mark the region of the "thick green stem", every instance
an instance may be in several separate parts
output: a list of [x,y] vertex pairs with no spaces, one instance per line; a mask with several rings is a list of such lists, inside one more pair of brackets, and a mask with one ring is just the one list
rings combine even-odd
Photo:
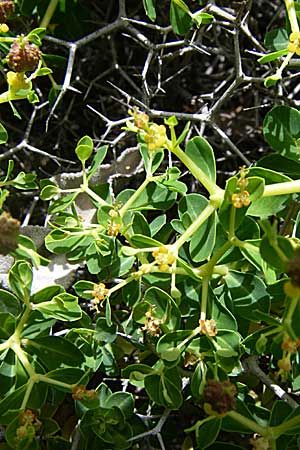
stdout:
[[28,381],[26,391],[24,396],[22,402],[20,409],[23,410],[25,409],[29,399],[30,395],[35,383],[34,378],[30,378]]
[[119,211],[120,216],[123,217],[128,210],[138,198],[146,188],[147,186],[153,179],[152,177],[147,177],[144,181],[135,192],[127,201]]
[[267,185],[265,186],[264,191],[262,197],[268,197],[278,195],[285,195],[295,193],[300,193],[300,180],[295,180],[286,182]]
[[90,196],[92,198],[98,203],[102,206],[109,206],[109,204],[98,195],[91,189],[87,186],[83,184],[80,187],[82,192],[84,192]]
[[285,4],[289,19],[292,32],[299,32],[299,27],[296,12],[294,2],[293,0],[285,0]]
[[220,258],[231,248],[232,244],[229,240],[222,245],[222,246],[211,258],[208,262],[199,268],[200,273],[202,272],[203,276],[214,273],[218,273],[225,274],[227,273],[228,269],[226,265],[227,270],[224,269],[224,266],[217,267],[218,268],[215,267]]
[[205,277],[204,277],[202,281],[202,286],[201,303],[200,320],[206,321],[206,315],[208,299],[208,295],[209,283],[211,276],[209,275]]
[[28,319],[31,312],[31,307],[30,303],[26,305],[26,308],[15,330],[13,337],[19,340],[24,327]]
[[268,439],[270,438],[269,433],[267,428],[260,425],[256,422],[242,415],[236,411],[229,411],[226,415],[230,417],[239,423],[243,425],[254,432]]
[[36,374],[35,370],[34,369],[31,365],[25,353],[22,349],[19,343],[13,341],[10,346],[24,367],[26,371],[30,377],[34,377]]
[[195,177],[196,179],[200,181],[205,188],[206,188],[210,195],[219,196],[219,203],[221,203],[224,197],[224,191],[215,183],[209,179],[209,178],[195,163],[183,150],[181,150],[179,146],[174,147],[171,145],[167,147],[172,153],[176,155]]
[[188,228],[174,244],[172,244],[171,248],[172,253],[177,253],[178,251],[182,246],[197,230],[214,212],[216,208],[211,204],[209,203],[205,208],[200,214],[198,217]]
[[293,315],[299,301],[299,297],[292,297],[291,300],[287,314],[284,320],[284,323],[289,326],[292,320]]
[[191,334],[180,343],[177,347],[180,351],[181,348],[184,348],[187,343],[201,332],[201,327],[199,326],[200,327],[196,327]]
[[43,18],[40,23],[40,27],[43,28],[47,28],[53,16],[59,0],[50,0],[49,4]]
[[272,427],[272,434],[275,439],[276,439],[282,435],[283,434],[295,427],[299,427],[300,425],[300,416],[298,415],[276,426]]
[[35,378],[37,383],[39,381],[56,386],[58,386],[67,389],[68,391],[72,391],[72,388],[76,385],[73,385],[59,381],[59,380],[52,379],[46,376],[47,375],[37,374]]

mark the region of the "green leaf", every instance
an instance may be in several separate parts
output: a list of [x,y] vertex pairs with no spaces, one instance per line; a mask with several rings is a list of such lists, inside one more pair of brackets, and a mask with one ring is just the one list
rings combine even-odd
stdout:
[[222,419],[217,417],[209,417],[207,421],[205,418],[196,430],[196,438],[197,444],[201,449],[205,449],[215,441],[221,429]]
[[31,297],[31,302],[34,303],[41,303],[47,301],[51,301],[51,300],[54,296],[64,292],[64,288],[62,286],[58,285],[50,285],[34,293]]
[[105,146],[101,146],[96,152],[93,158],[91,165],[88,172],[87,178],[89,181],[92,176],[97,170],[101,164],[104,159],[106,155],[108,150],[108,146],[106,144]]
[[[228,179],[226,185],[224,199],[219,212],[219,218],[222,226],[226,231],[229,229],[230,223],[231,212],[234,207],[232,201],[232,195],[239,192],[238,183],[238,179],[236,176]],[[250,202],[258,203],[260,204],[262,195],[264,191],[264,186],[265,182],[263,178],[255,176],[247,176],[248,183],[247,190],[250,194],[249,198]],[[244,218],[252,204],[250,203],[250,206],[244,206],[240,208],[235,208],[235,220],[234,224],[236,229],[240,226]]]
[[292,406],[281,400],[275,400],[272,406],[272,408],[269,421],[269,426],[273,427],[282,424],[293,410]]
[[193,397],[197,400],[201,399],[203,394],[204,389],[206,384],[206,379],[207,367],[203,361],[200,361],[197,365],[192,376],[191,383],[191,390]]
[[216,179],[216,170],[214,153],[212,148],[210,145],[203,137],[198,136],[191,139],[187,144],[185,152],[191,159],[208,177],[211,181],[215,183]]
[[15,331],[16,321],[15,317],[11,314],[7,312],[1,312],[0,315],[0,339],[6,340],[9,339],[14,332]]
[[[189,248],[190,256],[194,262],[200,262],[208,258],[211,254],[215,245],[216,231],[216,215],[214,214],[209,217],[209,219],[202,224],[193,235],[190,241]],[[184,223],[184,228],[187,229],[198,217],[208,204],[208,200],[204,197],[198,194],[188,194],[181,198],[178,205],[179,216],[181,221]],[[172,225],[177,222],[172,221]]]
[[[164,360],[170,362],[177,361],[181,354],[189,344],[189,338],[194,338],[193,330],[175,330],[177,331],[170,332],[162,336],[157,343],[156,350],[159,356]],[[184,345],[181,345],[182,341],[186,341]]]
[[60,192],[60,188],[53,183],[47,185],[41,190],[40,197],[43,200],[50,200]]
[[46,28],[39,27],[41,28],[36,28],[32,30],[27,34],[26,39],[31,42],[39,46],[41,45],[41,40],[44,36],[46,33]]
[[17,372],[16,358],[15,354],[11,349],[7,349],[4,354],[1,355],[0,370],[0,394],[2,398],[8,394],[10,390],[15,384]]
[[33,354],[36,354],[43,364],[48,370],[54,370],[58,368],[62,365],[79,366],[84,362],[84,358],[82,352],[73,344],[66,339],[56,336],[46,336],[44,337],[40,337],[33,340],[26,340],[26,349]]
[[200,27],[201,24],[211,24],[214,18],[211,14],[200,11],[196,11],[196,12],[192,14],[193,21],[196,23],[197,27]]
[[268,112],[264,120],[263,127],[263,131],[265,139],[272,148],[283,156],[298,161],[300,156],[300,113],[297,109],[282,105],[283,106],[276,106]]
[[239,248],[244,258],[248,260],[255,268],[263,273],[265,277],[267,284],[272,283],[276,281],[276,274],[273,269],[269,266],[263,258],[260,252],[260,248],[261,240],[259,239],[244,241],[242,246]]
[[260,252],[262,257],[269,265],[278,270],[285,273],[286,267],[286,259],[281,257],[282,253],[287,259],[291,259],[293,256],[293,247],[289,239],[282,236],[274,236],[274,237],[266,235],[261,241],[260,248]]
[[11,292],[0,289],[0,312],[3,313],[8,313],[14,316],[15,317],[17,317],[20,312],[20,304],[18,298],[12,293]]
[[169,331],[173,331],[179,328],[180,324],[181,315],[178,307],[172,298],[167,293],[160,289],[156,287],[150,287],[145,293],[144,297],[143,302],[139,302],[133,310],[133,317],[136,322],[140,323],[144,323],[146,319],[145,313],[152,308],[155,318],[162,320],[163,324]]
[[264,43],[266,47],[269,50],[273,52],[276,51],[286,50],[289,43],[289,39],[287,30],[284,28],[275,28],[270,31],[266,32],[265,36]]
[[134,405],[134,400],[132,394],[131,394],[127,392],[115,392],[108,397],[106,399],[103,403],[103,407],[110,409],[115,407],[119,408],[122,412],[125,418],[126,419],[131,417],[133,413]]
[[[83,370],[73,367],[75,368],[62,368],[51,371],[46,374],[47,378],[53,380],[60,381],[64,383],[72,385],[79,384],[84,384],[88,382],[88,378]],[[55,389],[65,392],[71,392],[71,385],[70,388],[58,385],[55,385]]]
[[27,262],[23,261],[19,261],[14,264],[10,270],[8,278],[9,280],[10,287],[20,300],[24,301],[29,299],[30,295],[31,288],[32,282],[32,270],[31,265]]
[[[290,195],[276,195],[278,196],[265,197],[261,197],[256,200],[252,202],[247,210],[247,215],[256,216],[262,218],[268,217],[271,215],[276,214],[285,208],[286,204],[290,197]],[[250,176],[261,177],[264,181],[265,185],[285,182],[292,180],[290,178],[275,171],[259,167],[254,167],[249,170]]]
[[35,74],[36,77],[49,75],[50,73],[51,75],[52,71],[51,69],[47,67],[43,67],[43,68],[38,69]]
[[8,134],[4,126],[0,123],[0,144],[5,144],[7,142],[8,138]]
[[54,318],[58,320],[67,321],[75,321],[80,319],[82,314],[80,306],[78,304],[77,297],[74,296],[68,293],[62,293],[53,297],[51,301],[43,302],[36,305],[35,309],[41,312],[45,318]]
[[282,79],[282,78],[281,74],[275,73],[275,74],[268,76],[264,81],[264,86],[268,88],[273,86],[277,84],[276,83]]
[[190,12],[188,6],[181,0],[171,0],[170,11],[170,22],[172,26],[173,30],[176,34],[183,35],[187,33],[190,29],[192,24],[192,19],[189,14]]
[[106,319],[102,317],[101,317],[97,319],[95,332],[94,336],[94,340],[107,343],[111,343],[115,341],[117,337],[117,328],[115,324],[108,326]]
[[[93,291],[95,287],[95,283],[94,283],[90,281],[81,280],[77,282],[76,282],[73,287],[77,295],[83,298],[87,299],[91,299],[93,295],[92,294]],[[87,291],[89,292],[84,292]]]
[[140,364],[136,363],[128,366],[124,369],[122,371],[122,376],[126,378],[129,378],[129,381],[132,385],[140,387],[144,387],[144,380],[147,375],[155,373],[155,370],[151,367],[150,367],[145,364]]
[[46,236],[45,241],[46,248],[51,252],[60,254],[67,253],[71,250],[75,251],[74,250],[78,247],[84,243],[87,243],[88,239],[93,239],[90,237],[85,236],[83,231],[79,228],[74,228],[67,231],[56,229],[54,230]]
[[[165,210],[169,209],[174,203],[176,199],[176,192],[171,192],[166,188],[153,182],[151,182],[131,206],[129,210],[152,210],[156,209]],[[120,204],[125,204],[128,199],[132,197],[136,190],[131,189],[127,189],[118,194],[116,201],[122,203]]]
[[93,143],[92,139],[88,136],[85,136],[79,140],[76,147],[75,152],[79,160],[83,163],[87,160],[88,160],[91,155],[93,151]]
[[155,4],[155,0],[143,0],[143,5],[146,13],[149,18],[152,22],[154,22],[156,18]]
[[144,384],[145,382],[145,388],[150,398],[156,403],[170,409],[176,409],[180,408],[183,400],[181,392],[182,390],[182,382],[177,367],[168,369],[159,374],[151,374],[145,377]]
[[49,214],[53,215],[66,210],[66,209],[70,207],[76,198],[78,194],[78,192],[74,192],[76,193],[69,194],[62,197],[56,200],[51,203],[48,210]]
[[159,232],[166,223],[166,214],[162,214],[160,215],[154,219],[152,221],[149,225],[150,229],[150,236],[153,237]]
[[17,189],[23,190],[32,189],[37,189],[38,187],[37,183],[35,182],[36,176],[37,175],[31,174],[26,174],[23,172],[19,172],[19,173],[14,179],[10,181],[10,185],[11,185]]
[[131,226],[132,228],[133,234],[139,234],[143,235],[151,237],[150,236],[150,229],[147,221],[143,214],[139,213],[141,212],[135,211],[137,212],[134,212]]
[[281,50],[269,53],[258,59],[258,62],[261,64],[267,63],[272,61],[282,56],[284,56],[288,54],[288,50],[286,49],[282,49],[284,50]]
[[247,273],[242,273],[235,271],[231,271],[223,278],[229,290],[229,294],[233,303],[233,312],[247,320],[257,321],[256,311],[269,312],[270,302],[270,298],[264,284],[260,278],[255,275]]
[[285,157],[281,156],[280,154],[276,154],[272,153],[263,157],[256,162],[256,167],[260,167],[272,170],[288,176],[292,178],[300,178],[300,163]]

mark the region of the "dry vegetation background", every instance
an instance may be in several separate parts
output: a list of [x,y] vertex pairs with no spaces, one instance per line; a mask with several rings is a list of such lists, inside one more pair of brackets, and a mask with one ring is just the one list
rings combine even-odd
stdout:
[[[188,137],[201,134],[208,139],[215,151],[220,184],[241,166],[253,163],[270,150],[262,138],[262,123],[264,115],[275,104],[298,105],[298,74],[286,72],[282,83],[271,89],[264,88],[263,79],[275,69],[268,65],[259,65],[256,60],[265,52],[264,41],[265,33],[275,27],[284,26],[285,14],[283,2],[265,0],[232,2],[224,1],[204,1],[202,7],[216,18],[212,24],[193,29],[185,36],[174,35],[169,23],[169,1],[157,2],[157,22],[153,25],[146,16],[141,1],[66,1],[66,12],[56,12],[52,20],[49,33],[43,42],[42,50],[54,73],[54,82],[63,87],[59,95],[50,105],[48,99],[51,83],[46,76],[35,83],[41,102],[33,106],[23,101],[15,103],[23,119],[15,119],[9,105],[2,105],[0,119],[10,133],[9,143],[3,147],[0,156],[1,168],[5,169],[8,159],[14,158],[17,169],[37,173],[39,178],[46,178],[62,172],[77,172],[79,168],[73,157],[74,144],[85,134],[91,135],[98,146],[104,143],[110,143],[109,155],[112,163],[128,148],[136,145],[134,138],[122,130],[129,108],[136,105],[155,119],[175,114],[183,126],[189,119],[192,123]],[[28,207],[34,202],[30,216],[30,223],[43,224],[45,208],[33,193],[25,193],[29,200],[24,203],[24,194],[16,193],[9,206],[13,215],[22,219],[28,214]],[[12,24],[11,29],[15,32],[28,32],[38,25],[39,15],[29,11],[29,15]],[[196,2],[188,1],[191,10],[200,9]],[[119,168],[116,164],[107,174],[118,173]],[[191,189],[199,191],[199,186],[193,186],[190,179]],[[5,91],[5,80],[3,75],[1,88]],[[41,1],[41,11],[47,2]],[[135,182],[129,177],[126,183]]]

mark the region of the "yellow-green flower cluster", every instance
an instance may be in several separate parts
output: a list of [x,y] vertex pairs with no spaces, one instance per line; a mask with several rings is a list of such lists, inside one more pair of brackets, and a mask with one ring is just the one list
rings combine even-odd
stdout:
[[289,52],[295,53],[298,55],[300,55],[300,32],[292,32],[289,37],[289,41],[290,41],[287,48]]

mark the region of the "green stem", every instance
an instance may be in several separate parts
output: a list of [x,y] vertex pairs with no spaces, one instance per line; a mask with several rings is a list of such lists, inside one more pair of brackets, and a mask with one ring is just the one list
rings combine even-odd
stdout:
[[15,339],[19,340],[24,327],[28,319],[32,309],[30,303],[28,304],[26,304],[26,308],[16,328],[14,333],[13,338],[17,338]]
[[208,203],[208,204],[198,217],[188,228],[175,243],[171,245],[171,250],[173,253],[177,253],[182,246],[197,230],[214,212],[216,208],[212,204]]
[[242,415],[236,411],[230,411],[225,415],[230,417],[234,420],[243,425],[254,432],[268,439],[269,437],[269,433],[267,428],[260,425],[256,422]]
[[187,343],[201,332],[201,327],[199,326],[200,327],[196,327],[191,334],[180,343],[177,347],[179,350],[184,347]]
[[98,195],[91,189],[86,185],[82,184],[80,187],[82,192],[84,192],[90,196],[92,198],[98,203],[102,206],[109,206],[109,204]]
[[13,42],[17,39],[13,37],[0,37],[0,42],[9,42],[7,43]]
[[53,16],[59,0],[50,0],[49,4],[43,18],[40,23],[40,27],[43,28],[47,28]]
[[75,385],[70,384],[62,382],[61,381],[49,378],[45,375],[39,374],[37,374],[35,378],[36,378],[36,382],[40,381],[45,383],[64,388],[70,391],[72,391],[72,390]]
[[133,281],[134,279],[134,277],[133,276],[129,276],[128,278],[117,284],[111,288],[110,287],[109,292],[108,296],[109,296],[114,292],[122,288],[126,285]]
[[25,353],[18,342],[13,341],[10,346],[12,350],[13,350],[17,357],[20,361],[28,374],[30,377],[34,377],[36,374],[35,370],[34,369],[31,365]]
[[272,434],[274,438],[275,439],[276,439],[288,431],[292,428],[297,427],[295,426],[300,426],[300,416],[298,415],[276,426],[272,427]]
[[287,67],[290,61],[294,55],[294,52],[289,52],[284,59],[280,67],[277,69],[276,74],[277,75],[282,76],[282,73],[285,68],[286,67]]
[[235,236],[235,223],[236,213],[236,209],[232,204],[230,211],[229,226],[228,237],[229,241],[233,239]]
[[26,391],[24,396],[22,402],[20,409],[23,410],[25,409],[27,404],[32,390],[35,383],[34,378],[30,378],[28,381]]
[[6,340],[6,341],[0,344],[0,352],[2,352],[9,348],[10,347],[10,343],[9,340]]
[[217,273],[221,270],[222,273],[224,273],[224,266],[221,265],[219,268],[215,268],[216,265],[219,260],[226,252],[228,250],[231,248],[232,244],[230,241],[226,241],[221,247],[211,258],[208,262],[199,268],[199,272],[203,272],[203,277],[207,274]]
[[278,195],[285,195],[295,193],[299,193],[300,191],[300,180],[295,180],[286,182],[267,185],[265,186],[264,191],[262,197],[268,197]]
[[195,177],[196,179],[200,181],[205,188],[206,188],[210,195],[216,195],[219,201],[218,202],[220,205],[223,200],[224,196],[224,191],[205,174],[186,153],[177,146],[173,147],[170,141],[168,147],[169,151],[170,151],[181,160],[181,161],[189,170]]
[[299,32],[299,27],[296,12],[294,2],[293,0],[285,0],[285,4],[289,19],[292,32]]
[[287,314],[284,320],[284,323],[288,325],[291,323],[292,319],[292,317],[299,301],[299,297],[292,297],[291,300]]
[[88,187],[87,174],[86,175],[85,161],[82,161],[82,169],[83,185],[86,187]]
[[135,192],[127,201],[122,207],[119,211],[120,217],[124,217],[124,216],[127,211],[133,204],[138,198],[142,193],[150,182],[153,181],[153,177],[147,177]]
[[202,281],[202,288],[201,299],[201,303],[200,320],[206,321],[206,315],[208,299],[208,295],[209,283],[211,276],[209,275],[205,277],[204,277]]

